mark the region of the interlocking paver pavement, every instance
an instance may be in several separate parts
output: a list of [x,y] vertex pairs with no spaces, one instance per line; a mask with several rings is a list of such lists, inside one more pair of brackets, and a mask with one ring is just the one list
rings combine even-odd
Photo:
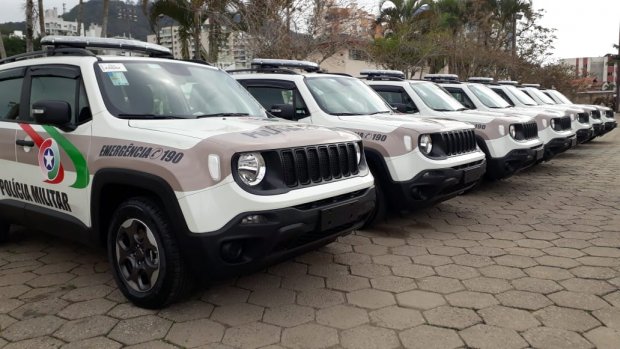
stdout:
[[10,242],[0,247],[0,347],[13,348],[185,348],[426,348],[519,348],[530,347],[587,348],[620,348],[620,149],[620,130],[598,140],[581,146],[548,162],[504,181],[484,184],[475,191],[422,211],[392,217],[383,225],[340,238],[337,242],[253,274],[229,280],[196,292],[189,300],[158,311],[139,309],[128,303],[115,286],[104,251],[86,247],[17,227]]

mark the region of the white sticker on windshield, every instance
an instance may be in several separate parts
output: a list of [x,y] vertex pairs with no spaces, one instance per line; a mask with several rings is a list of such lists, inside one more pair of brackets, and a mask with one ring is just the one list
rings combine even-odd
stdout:
[[127,71],[125,67],[122,63],[99,63],[99,66],[102,72],[125,72]]
[[109,77],[111,81],[114,86],[127,86],[130,84],[129,83],[125,76],[123,72],[106,72]]

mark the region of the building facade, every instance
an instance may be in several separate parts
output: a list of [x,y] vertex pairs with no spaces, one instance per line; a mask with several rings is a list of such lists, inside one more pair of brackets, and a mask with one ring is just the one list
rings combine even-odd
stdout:
[[596,84],[602,86],[615,84],[617,73],[617,68],[612,59],[611,61],[612,65],[609,65],[611,55],[607,55],[602,57],[591,57],[571,58],[561,59],[561,62],[574,68],[577,76],[580,77],[591,77],[596,79]]
[[[53,35],[78,36],[78,25],[77,21],[65,21],[59,14],[57,8],[50,9],[46,9],[44,13],[45,35]],[[92,24],[86,29],[82,23],[80,32],[82,36],[93,36],[97,37],[101,36],[101,26]],[[40,35],[40,28],[35,25],[34,35],[36,37]]]

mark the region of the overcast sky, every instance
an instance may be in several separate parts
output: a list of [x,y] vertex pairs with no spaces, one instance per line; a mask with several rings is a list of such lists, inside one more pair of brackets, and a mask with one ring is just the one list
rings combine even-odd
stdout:
[[[618,42],[618,35],[620,24],[620,0],[592,0],[588,1],[572,0],[533,0],[534,7],[545,9],[546,13],[541,24],[548,27],[557,29],[554,54],[555,58],[587,57],[598,56],[613,52],[613,44]],[[11,21],[24,21],[23,6],[26,0],[0,0],[1,7],[0,16],[0,23]],[[46,7],[57,7],[60,13],[64,2],[68,11],[77,4],[79,0],[43,0]],[[357,0],[367,7],[378,7],[379,0]]]

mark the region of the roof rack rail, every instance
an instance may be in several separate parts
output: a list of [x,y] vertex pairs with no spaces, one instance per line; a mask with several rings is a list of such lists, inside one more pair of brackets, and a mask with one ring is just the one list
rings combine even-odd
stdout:
[[523,87],[529,87],[540,88],[541,86],[540,84],[534,83],[524,83],[520,85]]
[[428,80],[436,82],[459,82],[459,78],[458,75],[454,74],[426,74],[423,78],[424,80]]
[[520,83],[518,81],[510,80],[500,80],[496,82],[498,83],[496,84],[503,85],[509,85],[516,86]]
[[256,58],[251,61],[251,67],[272,68],[288,68],[299,69],[303,70],[307,72],[318,72],[320,69],[319,64],[313,62],[307,61],[294,60],[278,59],[266,59]]
[[476,83],[489,84],[494,82],[494,79],[490,77],[471,77],[466,81]]
[[104,38],[96,37],[57,36],[46,36],[41,39],[41,46],[51,46],[55,48],[107,49],[120,50],[147,54],[151,57],[155,57],[168,58],[172,57],[171,50],[163,46],[132,39]]
[[96,55],[90,51],[85,49],[68,47],[60,48],[47,47],[45,50],[36,51],[24,53],[8,57],[4,59],[0,60],[0,65],[3,64],[14,62],[21,60],[30,59],[40,57],[46,57],[63,55],[84,56],[89,56],[96,57]]

